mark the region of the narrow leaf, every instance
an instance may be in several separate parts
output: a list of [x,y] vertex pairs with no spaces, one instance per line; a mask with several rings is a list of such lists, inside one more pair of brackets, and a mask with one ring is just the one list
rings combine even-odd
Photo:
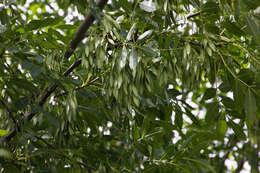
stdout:
[[145,55],[150,56],[152,57],[157,55],[157,53],[155,51],[148,47],[144,46],[138,46],[137,48],[141,50]]
[[244,107],[246,111],[247,119],[248,117],[249,121],[253,122],[257,120],[256,113],[257,109],[256,105],[256,101],[255,97],[249,88],[245,98],[245,103]]
[[123,46],[121,59],[120,63],[120,67],[121,69],[125,67],[126,63],[127,54],[127,50],[125,46]]
[[207,100],[215,97],[216,95],[216,89],[214,88],[207,88],[207,90],[206,90],[204,95],[202,99],[203,100]]
[[186,160],[192,161],[201,165],[209,169],[210,171],[215,173],[216,171],[215,170],[207,161],[203,160],[188,158],[183,158]]
[[216,126],[216,130],[219,135],[221,136],[225,136],[226,132],[228,128],[227,124],[225,120],[219,120]]
[[138,37],[137,41],[140,41],[148,37],[152,34],[152,30],[147,30],[149,31],[146,31]]
[[130,54],[129,61],[129,65],[130,69],[135,70],[136,69],[138,56],[136,51],[135,48],[133,48]]
[[127,35],[126,39],[128,42],[131,38],[136,28],[136,23],[134,23],[130,29]]
[[246,136],[244,132],[243,131],[243,127],[242,127],[234,122],[230,119],[229,118],[228,124],[230,128],[231,126],[231,128],[234,132],[236,136],[242,140],[246,140]]

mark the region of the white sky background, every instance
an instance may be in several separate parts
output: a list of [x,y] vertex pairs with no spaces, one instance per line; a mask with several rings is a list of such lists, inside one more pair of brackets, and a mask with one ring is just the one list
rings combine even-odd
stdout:
[[[71,24],[71,19],[72,21],[73,17],[78,17],[79,20],[84,20],[85,17],[83,15],[79,14],[77,10],[72,10],[70,7],[68,10],[68,16],[64,18],[67,24]],[[237,164],[233,156],[230,156],[225,162],[226,167],[227,165],[228,171],[229,172],[233,172],[230,170],[232,170],[236,169],[238,165]],[[62,16],[64,15],[64,11],[62,9],[58,9],[58,7],[55,1],[56,0],[51,0],[50,6],[54,9],[57,10],[59,15]],[[245,162],[244,167],[244,169],[239,173],[249,173],[251,169],[250,164],[249,166],[248,162]],[[205,116],[205,111],[201,111],[197,110],[192,112],[200,118],[206,117]],[[26,4],[23,7],[21,6],[18,7],[24,11],[26,11],[29,6],[34,0],[27,0]],[[198,105],[197,105],[191,101],[192,94],[189,94],[187,100],[189,104],[193,107],[198,108]],[[174,131],[174,136],[173,142],[175,143],[179,140],[181,139],[177,131]],[[183,116],[185,122],[186,121],[187,123],[191,123],[191,121],[187,116]],[[50,13],[53,13],[53,11],[50,7],[46,6],[46,11]],[[154,10],[154,3],[152,3],[152,0],[144,0],[149,3],[152,4]],[[107,130],[103,132],[107,135],[111,134],[110,133],[110,132],[111,131]],[[180,23],[187,22],[189,22],[188,21],[184,19],[179,21]],[[113,123],[109,122],[106,126],[111,127]],[[228,97],[233,98],[233,96],[231,92],[230,94],[229,92]],[[174,114],[173,112],[172,120],[174,123]],[[38,9],[37,12],[40,13],[41,13],[41,9]],[[104,130],[101,126],[100,129],[102,131]],[[231,133],[230,129],[227,133]],[[178,28],[181,30],[184,28],[182,27],[183,28]],[[109,0],[110,2],[111,4],[111,1]],[[30,13],[29,10],[28,13]],[[25,16],[22,17],[25,18]],[[1,3],[0,5],[1,7]]]

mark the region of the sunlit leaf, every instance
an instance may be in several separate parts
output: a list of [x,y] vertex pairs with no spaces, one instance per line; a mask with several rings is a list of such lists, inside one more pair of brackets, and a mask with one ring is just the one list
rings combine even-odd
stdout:
[[127,35],[126,40],[129,41],[132,37],[135,31],[136,27],[136,23],[134,23],[131,27]]
[[138,55],[134,47],[131,51],[129,58],[129,65],[130,69],[135,70],[137,65],[138,57]]
[[140,3],[140,8],[147,12],[152,12],[156,11],[156,4],[151,1],[153,0],[145,0]]
[[148,30],[146,31],[138,37],[137,41],[141,41],[145,39],[151,35],[153,31],[152,30]]
[[225,120],[219,120],[216,125],[216,129],[217,133],[221,136],[225,136],[226,132],[227,132],[228,126]]
[[0,129],[0,136],[4,136],[8,134],[9,132],[10,131]]
[[126,64],[127,57],[128,53],[126,48],[127,47],[123,46],[122,53],[120,59],[120,68],[124,68]]

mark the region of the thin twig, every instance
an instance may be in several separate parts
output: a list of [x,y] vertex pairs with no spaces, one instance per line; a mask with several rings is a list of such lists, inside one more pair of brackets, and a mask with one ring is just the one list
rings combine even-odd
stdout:
[[[79,87],[76,87],[75,90],[77,91],[83,88],[92,84],[98,80],[99,80],[99,77],[96,77],[96,78],[86,84]],[[55,98],[66,95],[70,92],[68,91],[64,91],[62,92],[57,94],[53,97]]]
[[194,13],[187,16],[186,18],[188,19],[198,16],[203,12],[201,11]]
[[[46,140],[39,136],[35,136],[35,138],[37,138],[39,140],[43,141],[48,147],[52,149],[57,153],[59,154],[66,159],[70,160],[71,161],[72,161],[71,158],[70,158],[64,154],[57,148],[53,145],[51,144]],[[76,161],[77,163],[89,169],[93,170],[97,170],[97,168],[90,166],[85,163],[78,161]]]
[[191,45],[202,46],[200,42],[192,40],[188,40],[180,39],[180,42],[185,43],[183,42],[187,42],[191,44]]

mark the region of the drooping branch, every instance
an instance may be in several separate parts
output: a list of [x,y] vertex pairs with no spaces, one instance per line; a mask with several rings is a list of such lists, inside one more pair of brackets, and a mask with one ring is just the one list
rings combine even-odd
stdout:
[[[85,36],[85,34],[88,29],[93,23],[95,19],[94,15],[90,12],[85,19],[78,29],[75,35],[75,36],[70,43],[70,50],[66,52],[65,52],[64,56],[65,58],[69,58],[73,53],[77,46],[82,40]],[[55,82],[47,91],[40,99],[39,103],[37,104],[41,107],[42,107],[49,97],[56,89],[58,86],[57,82],[56,84]],[[77,67],[81,64],[81,59],[77,59],[63,74],[63,76],[67,76]],[[3,141],[5,142],[9,142],[17,133],[17,127],[15,127],[11,132],[2,138]],[[98,4],[97,2],[97,7],[101,9],[102,10],[107,2],[109,0],[99,0]],[[31,112],[27,117],[28,120],[30,120],[39,112]]]

